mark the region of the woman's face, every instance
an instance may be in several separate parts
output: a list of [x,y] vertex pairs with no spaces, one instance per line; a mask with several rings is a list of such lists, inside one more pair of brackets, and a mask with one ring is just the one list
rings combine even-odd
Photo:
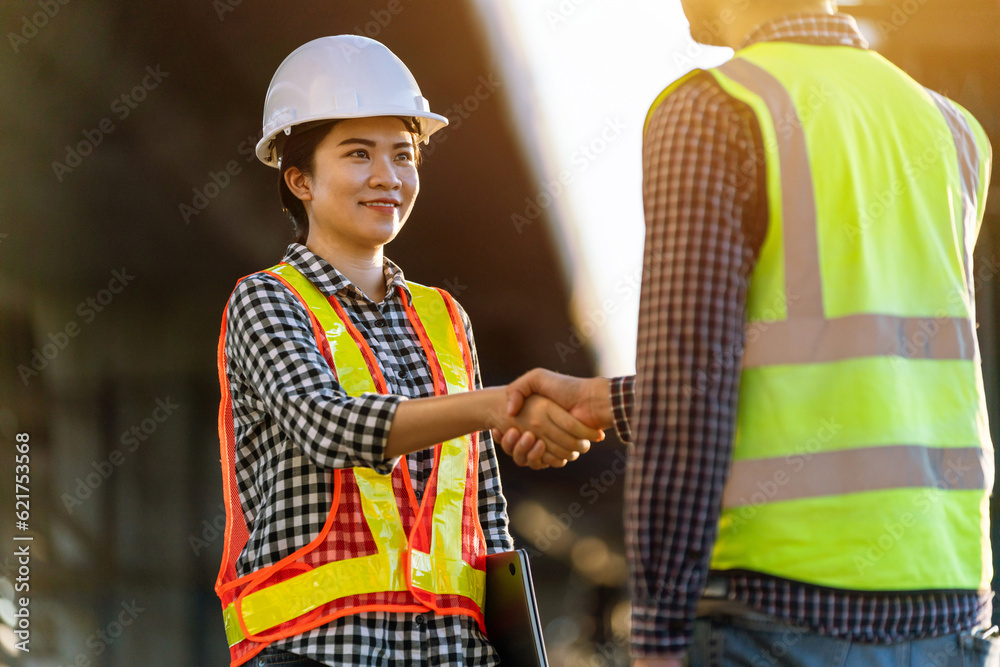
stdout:
[[409,214],[419,189],[419,181],[415,160],[414,138],[400,119],[392,116],[341,120],[320,143],[315,152],[313,174],[304,176],[308,192],[304,200],[310,223],[308,244],[317,241],[349,251],[365,252],[381,248],[398,234]]

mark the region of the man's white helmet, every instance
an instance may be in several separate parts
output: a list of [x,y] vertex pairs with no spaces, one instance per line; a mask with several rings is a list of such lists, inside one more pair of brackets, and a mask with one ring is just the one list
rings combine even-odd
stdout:
[[256,155],[266,165],[277,168],[282,134],[287,136],[295,126],[325,120],[380,116],[412,117],[418,126],[419,140],[426,142],[430,135],[449,124],[445,117],[432,113],[415,80],[403,62],[381,43],[366,37],[354,35],[320,37],[297,48],[281,63],[270,82],[264,106],[262,138],[256,147]]

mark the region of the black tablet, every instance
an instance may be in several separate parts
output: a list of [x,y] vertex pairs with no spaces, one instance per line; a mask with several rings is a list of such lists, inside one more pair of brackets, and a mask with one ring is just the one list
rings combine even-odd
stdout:
[[523,549],[487,555],[486,562],[485,620],[488,639],[499,655],[502,664],[520,667],[547,667],[548,665],[530,570],[527,551]]

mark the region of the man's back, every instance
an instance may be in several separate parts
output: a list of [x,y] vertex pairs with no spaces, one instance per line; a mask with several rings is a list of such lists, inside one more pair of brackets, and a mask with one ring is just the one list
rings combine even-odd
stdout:
[[[870,51],[849,17],[813,14],[783,17],[757,27],[733,62],[711,72],[692,75],[662,97],[648,119],[643,156],[647,241],[637,360],[636,463],[629,476],[627,536],[634,577],[633,649],[637,655],[680,653],[693,631],[689,620],[707,577],[708,559],[722,572],[709,588],[750,610],[793,622],[810,632],[862,642],[890,642],[967,630],[990,619],[986,497],[993,481],[968,275],[988,171],[988,143],[970,117],[932,96]],[[977,470],[952,483],[948,471],[958,451],[957,467]],[[924,491],[955,499],[955,504],[927,501]],[[923,558],[920,547],[954,544]],[[869,568],[858,561],[881,542]],[[971,132],[954,131],[964,117]],[[917,503],[932,507],[920,520]]]
[[[747,319],[759,334],[745,344],[732,471],[727,483],[713,569],[760,572],[814,585],[871,592],[988,589],[992,575],[986,498],[994,474],[974,321],[974,299],[968,281],[977,229],[975,201],[982,199],[975,123],[944,99],[933,96],[874,52],[855,48],[769,42],[752,45],[712,73],[723,88],[755,110],[764,138],[768,184],[768,230],[748,286]],[[886,532],[893,543],[873,558],[870,545]],[[943,106],[965,121],[950,128]]]

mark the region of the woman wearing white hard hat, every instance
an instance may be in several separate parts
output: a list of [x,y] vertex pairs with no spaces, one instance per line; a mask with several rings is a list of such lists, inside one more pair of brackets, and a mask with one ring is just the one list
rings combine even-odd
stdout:
[[505,388],[480,390],[472,331],[464,311],[446,292],[408,282],[382,251],[405,223],[418,192],[419,144],[448,123],[431,111],[406,66],[380,43],[358,36],[335,36],[311,41],[289,55],[272,78],[265,104],[263,136],[256,153],[265,164],[279,168],[282,201],[298,234],[279,265],[241,279],[227,304],[219,345],[220,433],[227,520],[223,561],[217,583],[233,665],[393,665],[397,664],[488,665],[497,663],[483,626],[484,555],[512,548],[493,445],[485,428],[515,426],[539,435],[547,449],[545,463],[562,466],[600,436],[545,399],[533,396],[517,418],[507,417]]

